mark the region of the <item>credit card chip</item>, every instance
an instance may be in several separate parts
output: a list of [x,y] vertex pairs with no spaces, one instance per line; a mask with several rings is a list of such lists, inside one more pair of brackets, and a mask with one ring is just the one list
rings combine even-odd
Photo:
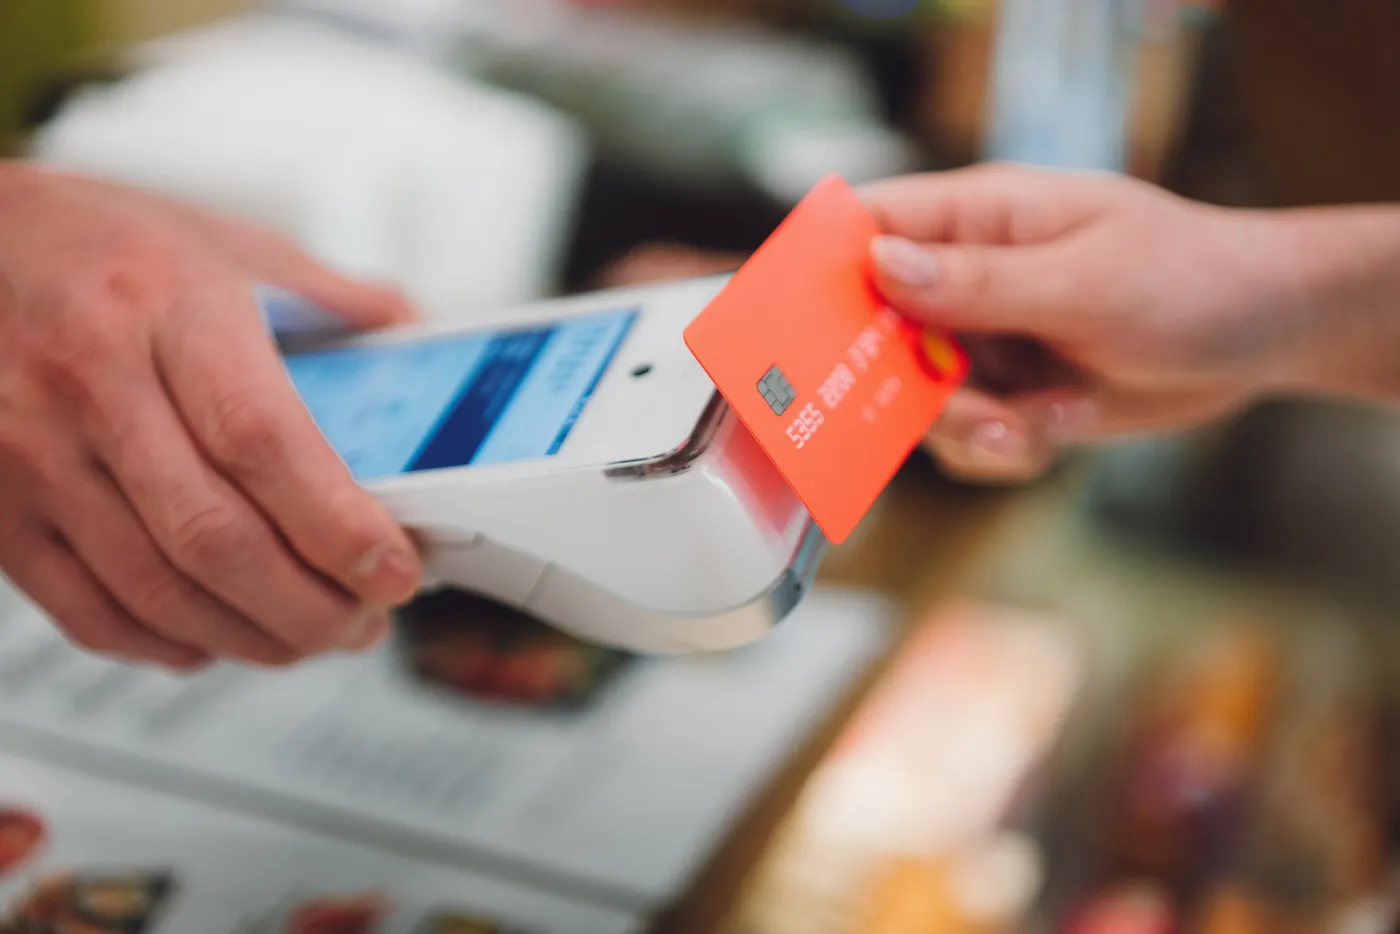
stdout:
[[774,365],[757,384],[758,391],[776,415],[782,416],[796,398],[795,390],[780,368]]

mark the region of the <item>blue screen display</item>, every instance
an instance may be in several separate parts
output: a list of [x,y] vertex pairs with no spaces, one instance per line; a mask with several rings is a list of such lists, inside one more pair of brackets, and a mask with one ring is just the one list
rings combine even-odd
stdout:
[[552,456],[560,450],[637,318],[636,309],[586,316],[535,328],[452,335],[397,343],[341,348],[290,355],[285,359],[291,378],[320,429],[360,482],[442,468],[490,465]]

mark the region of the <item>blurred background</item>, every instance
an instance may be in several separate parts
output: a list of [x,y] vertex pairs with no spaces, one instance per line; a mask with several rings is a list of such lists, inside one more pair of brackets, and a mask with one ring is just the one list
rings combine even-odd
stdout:
[[[837,171],[853,182],[997,159],[1127,172],[1208,202],[1261,207],[1400,199],[1400,5],[1383,0],[193,0],[5,0],[0,5],[0,145],[6,151],[186,198],[278,228],[336,267],[400,282],[431,316],[459,316],[552,294],[734,269],[820,176]],[[1392,417],[1330,404],[1275,403],[1189,438],[1151,440],[1079,457],[1025,490],[958,487],[916,456],[855,539],[832,555],[827,583],[882,594],[897,605],[897,636],[857,677],[813,682],[802,743],[773,748],[766,779],[729,800],[722,828],[686,854],[685,883],[642,912],[650,930],[767,932],[1400,932],[1400,431]],[[506,662],[474,642],[419,626],[413,666],[467,696],[536,703],[569,693],[558,679],[499,675]],[[588,671],[624,671],[623,659],[589,655]],[[481,613],[418,607],[470,627]]]

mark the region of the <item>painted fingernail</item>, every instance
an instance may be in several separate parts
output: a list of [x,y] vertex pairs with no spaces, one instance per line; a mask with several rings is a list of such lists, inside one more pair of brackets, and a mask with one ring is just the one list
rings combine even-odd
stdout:
[[877,266],[888,276],[909,285],[926,286],[936,281],[941,270],[937,258],[927,249],[905,238],[892,236],[879,236],[873,242],[871,248],[872,256]]
[[1057,441],[1071,440],[1083,434],[1098,418],[1098,407],[1090,400],[1081,399],[1054,403],[1049,406],[1046,415],[1048,433]]
[[986,463],[1002,464],[1027,460],[1031,451],[1027,438],[1021,432],[1015,431],[1002,421],[991,421],[979,425],[974,429],[971,439],[971,449],[977,459]]

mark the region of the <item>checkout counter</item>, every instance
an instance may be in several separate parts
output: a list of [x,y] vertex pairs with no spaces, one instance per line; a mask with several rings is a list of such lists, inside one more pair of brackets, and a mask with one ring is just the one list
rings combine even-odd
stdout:
[[[572,904],[580,930],[643,930],[666,934],[821,934],[1202,931],[1208,932],[1394,931],[1400,818],[1400,691],[1395,558],[1400,555],[1396,430],[1386,418],[1328,408],[1285,406],[1183,441],[1140,444],[1069,462],[1042,482],[1017,490],[974,489],[947,483],[921,455],[908,465],[853,539],[829,557],[821,583],[874,601],[859,612],[892,621],[882,637],[837,641],[850,666],[813,649],[809,668],[831,667],[803,703],[818,714],[773,727],[778,760],[728,777],[731,800],[713,806],[709,829],[638,820],[636,834],[689,834],[699,861],[636,866],[632,886],[557,887],[557,881],[611,873],[587,823],[536,830],[559,835],[558,862],[541,870],[515,825],[477,828],[496,881],[460,886],[497,905],[528,905],[519,887],[555,888],[541,914],[567,932]],[[990,134],[999,155],[1122,168],[1165,179],[1186,127],[1203,33],[1180,34],[1134,58],[1115,48],[1071,62],[1036,15],[1060,4],[1007,3],[1012,28],[1001,34],[977,17],[953,21],[924,40],[929,88],[901,106],[952,162]],[[615,260],[636,245],[689,242],[707,253],[672,256],[659,267],[707,272],[756,247],[783,211],[751,191],[698,194],[637,177],[616,161],[600,160],[588,172],[563,278],[570,289],[595,285],[601,275],[649,276]],[[447,860],[447,845],[379,827],[358,844],[394,841],[395,877],[417,877],[413,860]],[[1038,127],[1016,89],[1052,73],[1068,97],[1039,105],[1095,118]],[[52,741],[0,722],[0,749],[53,757]],[[334,837],[340,800],[325,799],[305,829]],[[364,857],[324,857],[365,878]],[[1134,100],[1119,93],[1128,75],[1145,77]],[[289,820],[286,807],[257,809],[259,821]],[[257,837],[245,828],[209,822],[213,832]],[[980,658],[986,678],[957,677]],[[987,725],[976,737],[954,729],[962,722]],[[658,699],[682,689],[657,681]],[[320,852],[290,837],[278,845]],[[765,677],[749,673],[755,699]],[[683,756],[665,766],[686,775]]]

